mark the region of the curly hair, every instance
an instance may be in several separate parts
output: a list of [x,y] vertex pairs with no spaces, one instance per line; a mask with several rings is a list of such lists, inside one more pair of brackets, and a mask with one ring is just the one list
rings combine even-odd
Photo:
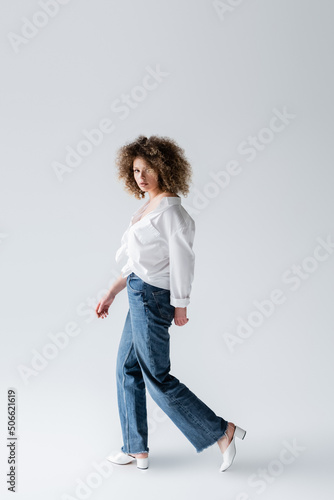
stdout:
[[118,149],[116,156],[116,164],[118,171],[118,179],[124,181],[125,185],[125,190],[132,194],[138,199],[145,198],[145,192],[141,190],[134,178],[133,169],[133,161],[137,158],[141,158],[157,173],[158,185],[160,190],[164,192],[181,193],[186,197],[189,192],[189,186],[192,176],[191,166],[184,154],[184,150],[172,139],[167,137],[151,136],[148,138],[141,134],[136,140],[125,145]]

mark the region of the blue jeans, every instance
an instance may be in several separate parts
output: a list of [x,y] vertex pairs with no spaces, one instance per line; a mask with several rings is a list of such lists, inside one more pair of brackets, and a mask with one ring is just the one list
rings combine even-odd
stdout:
[[149,452],[146,398],[146,387],[155,402],[174,423],[199,452],[212,445],[226,433],[228,422],[218,416],[181,382],[170,373],[170,339],[169,328],[174,317],[175,307],[170,304],[170,291],[148,284],[132,272],[127,278],[127,288],[129,303],[129,308],[119,345],[117,359],[117,400],[124,444],[121,449],[125,453],[135,454]]

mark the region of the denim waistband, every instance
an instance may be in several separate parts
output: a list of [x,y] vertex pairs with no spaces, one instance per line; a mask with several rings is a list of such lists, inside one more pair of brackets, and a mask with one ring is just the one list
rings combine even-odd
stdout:
[[131,272],[128,276],[129,279],[131,280],[135,279],[137,281],[142,283],[144,287],[152,291],[171,291],[168,289],[162,288],[155,285],[153,285],[143,280],[143,279],[133,272]]

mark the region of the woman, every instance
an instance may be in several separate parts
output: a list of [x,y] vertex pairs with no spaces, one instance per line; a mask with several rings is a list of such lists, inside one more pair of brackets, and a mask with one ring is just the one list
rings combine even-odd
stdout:
[[144,198],[147,192],[150,199],[133,214],[129,226],[123,235],[120,247],[116,254],[116,262],[126,259],[121,274],[97,306],[96,313],[99,318],[105,318],[117,294],[127,286],[129,308],[119,346],[117,358],[117,398],[124,445],[121,450],[107,457],[112,463],[127,464],[135,460],[139,469],[148,469],[148,435],[145,387],[152,398],[169,417],[199,452],[217,442],[224,458],[219,471],[224,471],[231,465],[235,455],[235,437],[244,438],[246,431],[218,416],[170,372],[169,343],[170,339],[169,330],[173,320],[176,326],[184,326],[188,321],[187,312],[194,273],[195,256],[193,250],[195,222],[181,204],[179,193],[188,195],[192,169],[182,150],[171,138],[152,136],[148,139],[140,135],[137,140],[120,148],[117,155],[118,178],[124,181],[126,189],[138,199]]

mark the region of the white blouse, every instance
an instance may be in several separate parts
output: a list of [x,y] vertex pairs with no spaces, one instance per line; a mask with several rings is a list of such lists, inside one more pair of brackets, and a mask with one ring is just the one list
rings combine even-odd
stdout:
[[121,240],[121,246],[116,253],[115,260],[119,265],[124,258],[126,262],[121,269],[122,276],[126,277],[132,272],[139,276],[142,280],[154,286],[169,290],[171,291],[170,304],[176,307],[186,307],[190,302],[190,296],[194,274],[195,255],[193,249],[193,244],[195,233],[195,222],[181,204],[181,198],[177,196],[163,196],[156,208],[140,219],[140,216],[148,206],[149,200],[138,210],[133,214],[130,223]]

